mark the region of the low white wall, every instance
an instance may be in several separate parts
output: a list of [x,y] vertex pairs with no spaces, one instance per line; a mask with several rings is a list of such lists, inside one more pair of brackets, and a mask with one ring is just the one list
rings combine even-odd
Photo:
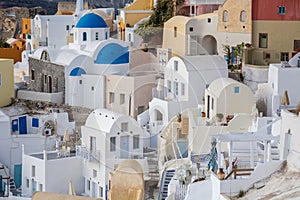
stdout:
[[47,93],[31,91],[23,90],[19,90],[17,96],[17,98],[26,100],[39,101],[43,101],[57,103],[63,103],[63,94],[62,92],[56,93]]
[[258,164],[253,173],[251,174],[249,178],[242,179],[238,179],[222,180],[221,183],[221,187],[220,192],[224,194],[227,194],[233,196],[239,193],[240,190],[246,191],[252,187],[254,183],[255,183],[268,177],[280,169],[282,162],[283,161],[273,161],[266,163],[262,164]]
[[256,91],[258,88],[258,84],[261,83],[267,83],[268,81],[268,76],[269,68],[263,67],[265,68],[261,67],[261,68],[259,67],[243,66],[243,73],[245,74],[244,83],[252,89],[252,91]]

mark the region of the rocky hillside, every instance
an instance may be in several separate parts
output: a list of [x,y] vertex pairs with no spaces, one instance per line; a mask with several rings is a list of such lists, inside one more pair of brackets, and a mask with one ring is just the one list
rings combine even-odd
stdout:
[[[51,15],[56,13],[57,9],[57,4],[59,1],[70,2],[74,2],[77,0],[38,0],[40,1],[34,0],[13,0],[15,1],[7,0],[0,0],[0,8],[19,7],[26,7],[30,8],[37,7],[41,7],[47,10],[47,13]],[[90,8],[111,7],[120,8],[124,7],[125,3],[128,3],[132,1],[130,0],[100,0],[102,1],[96,0],[84,0],[88,2]]]
[[30,8],[12,7],[10,8],[4,9],[0,9],[0,40],[6,41],[7,39],[12,37],[16,37],[19,32],[20,34],[22,27],[22,18],[33,18],[35,15],[40,14],[44,15],[48,12],[44,9],[40,7]]

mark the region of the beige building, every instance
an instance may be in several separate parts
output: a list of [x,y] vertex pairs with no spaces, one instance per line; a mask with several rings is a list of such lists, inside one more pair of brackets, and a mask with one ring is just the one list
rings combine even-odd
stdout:
[[148,17],[153,13],[153,9],[154,1],[152,0],[137,0],[128,6],[124,8],[119,10],[120,14],[119,19],[119,30],[120,38],[121,40],[125,40],[125,29],[131,27],[132,27],[141,20]]
[[14,69],[13,62],[15,62],[11,59],[0,59],[0,102],[0,107],[3,107],[9,105],[11,102],[11,100],[14,96]]
[[209,87],[205,91],[205,110],[207,118],[211,119],[215,117],[219,114],[222,114],[223,118],[231,115],[232,116],[237,113],[241,113],[252,114],[253,110],[255,110],[255,98],[253,93],[249,87],[239,82],[229,78],[219,78],[211,83]]
[[135,118],[144,111],[148,109],[148,104],[152,99],[152,90],[156,85],[156,81],[157,75],[154,73],[150,73],[136,72],[129,75],[130,76],[112,75],[106,75],[106,108]]
[[167,21],[164,26],[164,37],[162,48],[171,49],[173,54],[182,56],[187,55],[223,55],[223,45],[235,46],[243,42],[246,43],[251,43],[251,0],[242,0],[237,2],[232,0],[227,0],[219,9],[219,10],[212,13],[201,15],[194,17],[176,16]]
[[119,164],[113,173],[110,173],[109,180],[110,184],[109,186],[110,190],[109,191],[109,195],[108,199],[111,200],[115,200],[119,199],[126,200],[140,200],[144,199],[144,184],[143,171],[141,166],[137,161],[133,160],[124,160]]
[[[296,21],[262,20],[253,20],[252,29],[253,29],[252,36],[252,45],[253,47],[245,49],[245,65],[267,66],[271,63],[278,63],[281,61],[287,61],[293,56],[300,50],[300,21]],[[289,30],[283,33],[282,35],[283,30]]]

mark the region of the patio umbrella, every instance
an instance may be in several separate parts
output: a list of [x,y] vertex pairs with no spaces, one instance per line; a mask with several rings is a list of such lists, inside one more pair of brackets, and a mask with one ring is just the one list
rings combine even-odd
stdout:
[[289,105],[290,105],[288,94],[287,90],[285,90],[281,101],[281,104],[286,106]]

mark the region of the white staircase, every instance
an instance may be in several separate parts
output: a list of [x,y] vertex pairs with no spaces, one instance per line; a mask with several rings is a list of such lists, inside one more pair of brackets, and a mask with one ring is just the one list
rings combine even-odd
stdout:
[[170,182],[174,175],[175,171],[174,169],[172,170],[164,170],[164,171],[162,175],[160,187],[159,193],[158,200],[165,200],[167,198],[168,194],[168,186]]
[[280,158],[280,155],[279,144],[276,140],[274,143],[273,141],[270,145],[270,160],[277,160],[277,162]]

